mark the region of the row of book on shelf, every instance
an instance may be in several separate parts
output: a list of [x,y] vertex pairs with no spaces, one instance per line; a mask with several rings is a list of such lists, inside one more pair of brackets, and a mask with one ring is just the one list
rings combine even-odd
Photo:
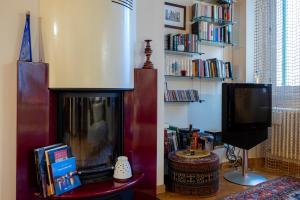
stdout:
[[[185,132],[181,132],[180,129],[174,129],[174,127],[170,127],[170,128],[164,130],[164,151],[166,157],[168,154],[168,153],[180,150],[184,150],[189,148],[191,145],[192,137],[192,133]],[[199,135],[200,137],[200,134]]]
[[202,59],[197,59],[193,60],[185,58],[186,59],[180,58],[175,58],[177,57],[171,58],[167,57],[166,60],[166,64],[165,75],[174,76],[182,76],[182,71],[184,71],[185,76],[193,77],[208,78],[215,78],[232,79],[233,77],[232,67],[231,62],[227,62],[220,60],[216,58],[204,60]]
[[235,0],[217,0],[218,3],[223,4],[227,3],[228,4],[233,4],[231,3],[235,2]]
[[232,25],[222,26],[217,26],[211,23],[203,21],[199,21],[192,24],[192,33],[200,36],[200,40],[206,40],[215,42],[219,42],[231,44],[232,42]]
[[[194,34],[166,34],[165,37],[164,42],[165,40],[165,49],[168,50],[177,51],[192,52],[196,52],[194,53],[200,52],[198,44],[198,35]],[[182,48],[180,50],[180,46],[184,48]]]
[[223,78],[232,79],[233,76],[232,71],[232,67],[231,62],[225,62],[221,60],[214,58],[215,59],[201,60],[203,59],[193,60],[193,75],[201,77],[214,78]]
[[179,132],[175,130],[165,129],[164,134],[164,150],[166,157],[170,151],[171,152],[176,151],[180,149],[179,146],[180,145],[178,139],[180,136],[179,137]]
[[232,5],[230,4],[216,5],[208,4],[201,2],[199,2],[192,5],[192,19],[194,19],[200,17],[204,17],[211,18],[217,20],[232,21]]
[[40,148],[34,150],[35,164],[36,168],[37,182],[39,187],[40,193],[39,197],[46,198],[53,195],[60,195],[75,188],[80,186],[81,184],[77,171],[76,166],[76,158],[72,154],[71,148],[69,146],[62,144],[56,144]]
[[200,101],[199,94],[197,90],[170,90],[166,89],[164,94],[164,98],[166,102],[195,102]]
[[191,148],[193,141],[193,137],[196,133],[197,134],[199,138],[199,142],[201,145],[197,146],[201,149],[204,149],[209,151],[213,150],[215,146],[222,145],[221,138],[220,139],[221,133],[218,131],[214,131],[212,132],[209,130],[202,132],[201,133],[199,129],[194,129],[190,130],[186,129],[187,128],[181,129],[173,126],[169,126],[169,127],[164,129],[164,153],[167,157],[168,153],[173,152],[178,150],[182,150],[186,149]]

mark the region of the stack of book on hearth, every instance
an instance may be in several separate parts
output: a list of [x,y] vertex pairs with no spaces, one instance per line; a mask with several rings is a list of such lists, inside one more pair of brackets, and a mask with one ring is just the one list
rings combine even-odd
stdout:
[[40,197],[46,198],[53,195],[59,195],[63,193],[71,190],[81,185],[79,177],[77,173],[76,164],[76,158],[72,154],[71,148],[69,146],[62,144],[55,144],[53,145],[39,148],[34,150],[35,163],[36,167],[37,181],[39,187],[40,193]]

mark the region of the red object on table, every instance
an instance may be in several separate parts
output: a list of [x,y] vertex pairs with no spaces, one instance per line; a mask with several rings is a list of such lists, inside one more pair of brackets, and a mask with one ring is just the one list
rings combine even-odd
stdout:
[[193,132],[192,137],[191,149],[195,150],[198,149],[198,136],[199,138],[198,132]]

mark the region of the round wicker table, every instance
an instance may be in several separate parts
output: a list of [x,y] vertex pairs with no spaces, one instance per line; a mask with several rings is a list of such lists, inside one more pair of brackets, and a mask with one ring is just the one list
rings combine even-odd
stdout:
[[213,152],[198,156],[196,155],[192,155],[190,156],[186,155],[186,150],[182,151],[172,152],[168,154],[169,190],[175,192],[192,195],[207,196],[211,196],[215,194],[218,190],[219,186],[219,157]]

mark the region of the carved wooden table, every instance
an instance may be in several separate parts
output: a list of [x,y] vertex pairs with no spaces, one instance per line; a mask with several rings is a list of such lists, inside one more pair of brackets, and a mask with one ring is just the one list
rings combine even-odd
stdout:
[[208,156],[202,157],[192,156],[190,157],[186,156],[182,156],[182,151],[175,152],[171,152],[168,156],[169,182],[169,191],[192,195],[207,196],[211,196],[215,194],[218,190],[219,186],[219,159],[218,155],[212,152]]

